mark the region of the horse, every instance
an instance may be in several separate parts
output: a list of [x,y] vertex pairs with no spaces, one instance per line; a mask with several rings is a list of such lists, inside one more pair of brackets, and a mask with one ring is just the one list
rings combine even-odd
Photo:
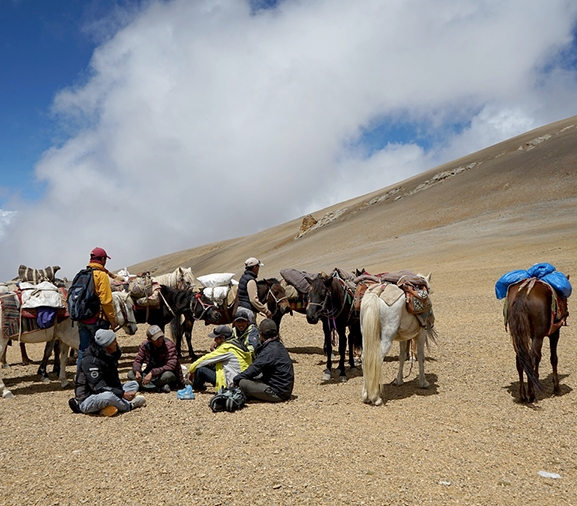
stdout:
[[192,268],[186,268],[179,266],[173,272],[152,277],[152,281],[160,285],[164,285],[179,290],[184,290],[192,288],[197,284],[196,278],[192,272]]
[[[560,334],[560,327],[565,324],[568,315],[567,308],[567,299],[561,296],[557,297],[553,288],[546,283],[535,278],[529,278],[509,286],[505,306],[506,316],[505,320],[512,338],[513,345],[516,355],[516,366],[519,377],[519,402],[535,402],[536,392],[542,392],[543,388],[539,380],[539,366],[542,355],[541,351],[544,338],[549,336],[550,346],[550,358],[553,374],[553,394],[559,394],[560,388],[557,368],[558,364],[557,347]],[[527,389],[524,383],[524,372],[527,377]]]
[[[363,351],[363,379],[362,398],[363,402],[378,405],[382,404],[380,385],[383,360],[390,349],[393,341],[400,341],[399,365],[397,377],[392,383],[398,386],[403,384],[403,368],[407,353],[408,343],[412,338],[417,340],[417,359],[419,366],[418,384],[420,388],[428,388],[429,384],[425,377],[424,365],[425,357],[425,347],[430,337],[433,341],[437,338],[433,326],[434,319],[431,306],[429,310],[429,318],[425,325],[416,315],[409,312],[403,291],[394,284],[387,283],[383,284],[378,283],[364,293],[360,306],[360,323],[362,335]],[[417,275],[422,281],[422,286],[429,290],[430,273],[428,276]]]
[[347,342],[346,331],[349,327],[348,341],[349,355],[349,366],[351,371],[357,370],[354,360],[354,350],[360,336],[360,326],[358,316],[353,309],[354,292],[338,274],[336,268],[330,276],[323,272],[313,279],[308,279],[310,286],[308,294],[308,305],[306,309],[306,315],[308,323],[315,324],[320,320],[322,321],[324,337],[324,348],[327,358],[327,363],[323,378],[326,382],[331,379],[332,359],[332,335],[335,331],[339,337],[339,362],[338,369],[340,381],[347,381],[345,365]]
[[[171,333],[175,338],[175,342],[178,354],[181,356],[182,341],[183,334],[187,343],[189,355],[192,360],[196,358],[192,345],[192,331],[195,320],[203,320],[208,324],[226,324],[234,322],[238,301],[238,297],[231,307],[224,307],[218,306],[212,301],[201,290],[197,295],[192,317],[185,314],[183,319],[174,319],[171,323]],[[283,315],[290,311],[290,306],[284,289],[277,278],[267,278],[267,279],[256,280],[259,300],[266,304],[272,314],[271,317],[279,327]],[[220,315],[216,321],[210,318],[207,318],[209,310],[218,311]]]
[[[66,369],[59,364],[65,364],[69,348],[79,349],[79,336],[77,328],[69,317],[64,317],[61,321],[57,321],[53,326],[45,329],[39,328],[23,333],[19,336],[20,342],[28,343],[51,342],[59,341],[61,345],[57,370],[62,388],[66,388],[69,384],[66,378]],[[115,308],[115,317],[126,333],[133,336],[137,329],[127,294],[115,293],[113,297]],[[46,373],[46,365],[52,350],[45,347],[44,357],[39,369],[39,374]],[[0,376],[0,389],[3,398],[13,397],[12,393],[8,390]],[[9,338],[4,336],[4,332],[0,332],[0,355],[5,351]],[[0,313],[0,329],[4,328],[3,322],[4,314],[3,309]]]

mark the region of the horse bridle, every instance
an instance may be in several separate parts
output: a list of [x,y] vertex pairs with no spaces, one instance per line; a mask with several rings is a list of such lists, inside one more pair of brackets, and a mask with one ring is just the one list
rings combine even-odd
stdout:
[[[201,298],[202,296],[202,292],[198,292],[194,294],[193,299],[190,303],[190,307],[193,319],[196,320],[200,320],[204,319],[204,317],[208,310],[212,308],[217,309],[214,304],[207,304],[203,302]],[[198,318],[195,316],[195,311],[198,304],[200,304],[202,308],[202,312]]]
[[270,295],[276,303],[276,307],[274,313],[272,313],[273,315],[277,313],[280,309],[280,307],[279,303],[286,299],[288,300],[288,298],[286,295],[283,297],[277,298],[274,292],[273,293],[273,288],[274,287],[270,286],[265,300],[269,300],[268,299]]

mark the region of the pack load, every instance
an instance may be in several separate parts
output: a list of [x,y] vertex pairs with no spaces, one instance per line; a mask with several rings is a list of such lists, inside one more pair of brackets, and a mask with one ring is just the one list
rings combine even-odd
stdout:
[[67,304],[70,317],[74,321],[85,320],[96,316],[100,309],[100,300],[95,290],[93,273],[91,268],[87,268],[79,271],[73,280],[71,287],[69,287]]
[[242,408],[246,403],[246,395],[239,387],[222,387],[209,402],[209,405],[213,412],[220,412],[225,411],[232,412]]
[[218,306],[230,305],[232,299],[236,297],[236,292],[239,282],[233,279],[234,273],[214,273],[211,274],[200,276],[196,278],[203,288],[202,291],[206,297]]
[[536,278],[552,286],[561,297],[568,298],[572,292],[572,287],[567,276],[562,273],[557,271],[553,265],[548,263],[538,263],[526,270],[516,270],[505,273],[496,283],[495,288],[495,293],[498,300],[503,299],[507,294],[509,286],[529,278]]

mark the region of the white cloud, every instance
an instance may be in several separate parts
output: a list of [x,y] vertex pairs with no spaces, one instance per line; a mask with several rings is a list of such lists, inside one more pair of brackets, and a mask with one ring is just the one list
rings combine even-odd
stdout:
[[[252,17],[248,4],[237,0],[154,2],[95,51],[91,64],[91,78],[81,86],[60,92],[53,103],[56,114],[78,130],[68,142],[47,152],[35,170],[48,187],[45,198],[32,208],[20,208],[5,233],[2,273],[7,278],[21,262],[37,267],[58,263],[68,277],[85,264],[89,252],[96,244],[107,249],[112,259],[109,266],[116,269],[161,254],[263,229],[319,208],[394,183],[450,159],[458,157],[540,125],[577,113],[566,106],[577,103],[575,71],[556,67],[559,50],[571,43],[571,29],[577,18],[577,4],[568,0],[551,0],[547,2],[458,0],[401,2],[313,0],[306,2],[285,0],[277,8]],[[460,133],[443,135],[428,151],[414,144],[392,143],[369,155],[353,145],[362,130],[381,117],[423,121],[423,128],[441,131],[456,120],[469,126]]]

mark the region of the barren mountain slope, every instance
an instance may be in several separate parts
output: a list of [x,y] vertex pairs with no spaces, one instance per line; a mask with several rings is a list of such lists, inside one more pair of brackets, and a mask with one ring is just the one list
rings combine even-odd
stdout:
[[250,236],[183,251],[131,266],[130,272],[148,271],[167,272],[179,265],[191,266],[196,274],[223,271],[241,273],[243,260],[249,256],[258,256],[266,263],[262,275],[277,275],[282,267],[292,267],[313,271],[332,268],[336,265],[346,268],[364,267],[368,269],[426,268],[428,262],[450,261],[447,255],[461,246],[496,260],[505,249],[510,251],[529,242],[544,247],[554,239],[564,240],[573,237],[577,220],[573,219],[577,201],[577,116],[536,130],[439,167],[397,184],[314,213],[318,225],[297,239],[302,219],[294,220]]

